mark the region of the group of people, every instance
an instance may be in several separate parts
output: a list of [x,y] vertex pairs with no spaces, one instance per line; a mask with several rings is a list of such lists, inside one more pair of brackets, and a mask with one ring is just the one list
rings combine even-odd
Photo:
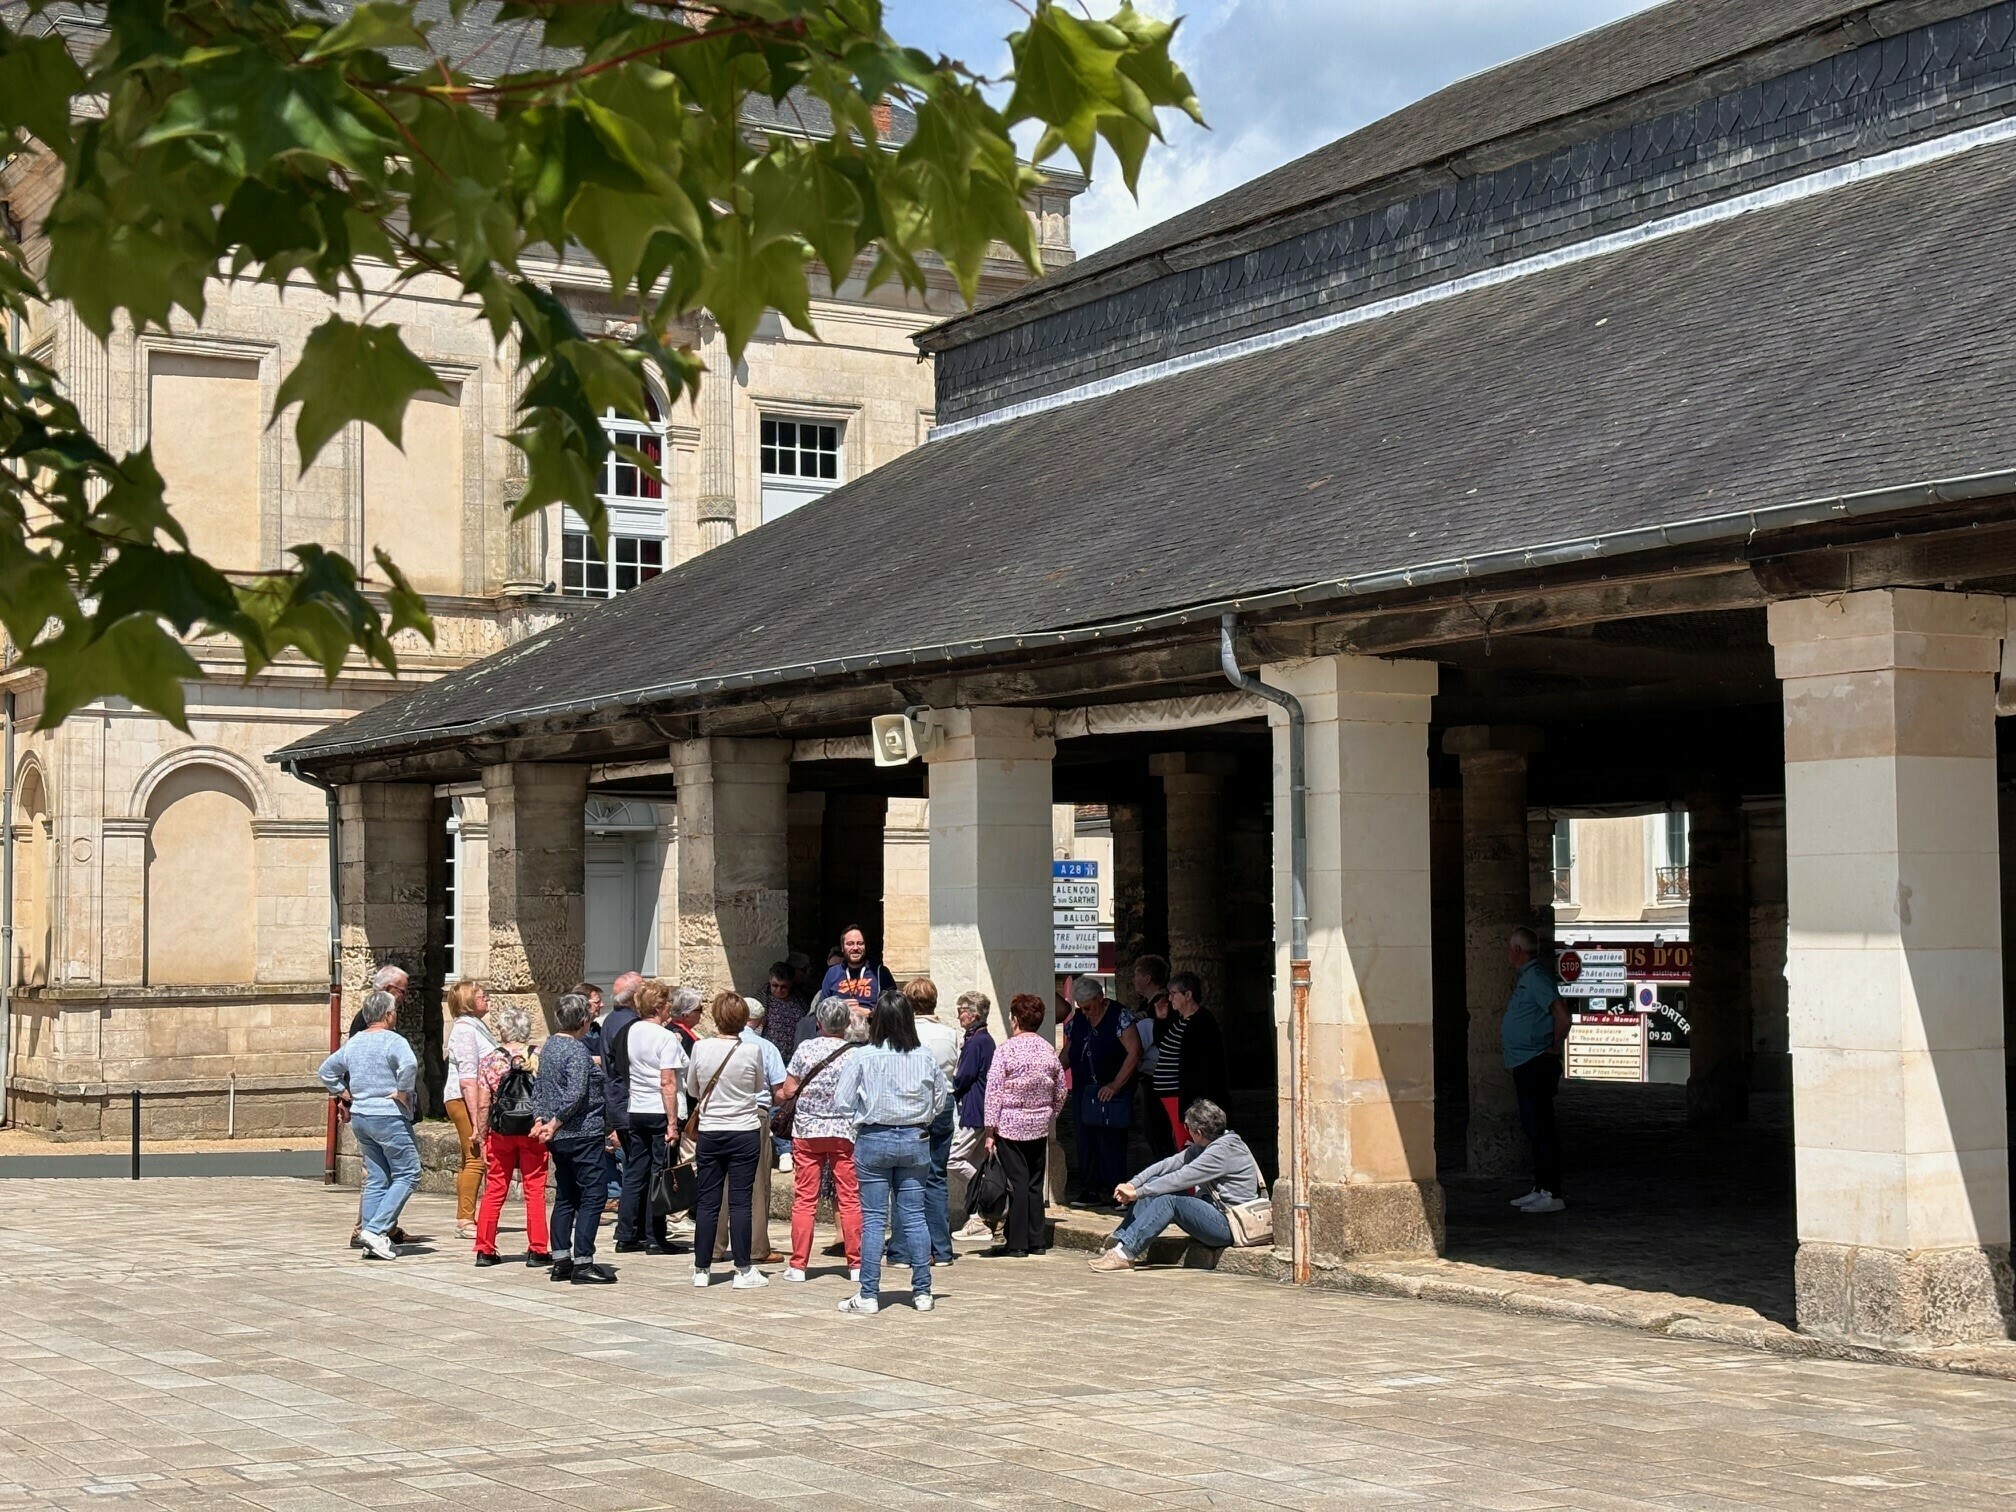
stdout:
[[[914,1307],[932,1308],[932,1268],[955,1262],[954,1240],[988,1241],[990,1257],[1040,1255],[1048,1245],[1046,1191],[1051,1138],[1067,1105],[1077,1133],[1078,1201],[1125,1211],[1111,1249],[1091,1263],[1101,1271],[1130,1269],[1171,1225],[1210,1246],[1234,1242],[1222,1210],[1263,1190],[1257,1162],[1227,1122],[1223,1039],[1197,978],[1150,956],[1135,966],[1140,1008],[1124,1009],[1087,977],[1074,982],[1056,1047],[1043,998],[1020,994],[1007,1005],[998,1043],[988,996],[963,993],[947,1022],[935,983],[921,976],[899,986],[850,928],[808,1007],[803,962],[776,962],[761,1000],[726,990],[712,998],[630,972],[613,983],[606,1012],[597,987],[583,982],[557,1000],[551,1033],[534,1049],[531,1012],[515,1003],[493,1011],[483,986],[466,980],[449,987],[444,1107],[461,1143],[457,1233],[472,1242],[477,1267],[498,1266],[497,1228],[515,1175],[526,1206],[527,1263],[571,1284],[614,1284],[617,1272],[596,1258],[601,1219],[613,1210],[615,1252],[691,1253],[693,1285],[708,1286],[724,1253],[735,1290],[769,1285],[763,1265],[782,1262],[785,1282],[807,1279],[821,1194],[832,1194],[853,1292],[838,1305],[852,1315],[880,1309],[884,1263],[907,1264]],[[345,1042],[319,1071],[357,1140],[365,1188],[353,1241],[370,1259],[394,1259],[404,1238],[397,1220],[417,1181],[417,1057],[393,1026],[408,981],[394,966],[381,970]],[[773,1168],[793,1181],[788,1255],[769,1248],[769,1177]],[[1129,1178],[1127,1139],[1138,1104],[1155,1161]],[[1006,1198],[983,1213],[971,1196],[991,1162]],[[968,1215],[955,1233],[949,1199],[953,1172],[968,1182]]]

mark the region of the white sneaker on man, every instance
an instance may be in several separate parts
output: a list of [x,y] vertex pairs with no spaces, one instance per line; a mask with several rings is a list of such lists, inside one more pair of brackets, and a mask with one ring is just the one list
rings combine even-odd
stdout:
[[767,1276],[752,1266],[737,1270],[731,1283],[732,1289],[758,1289],[769,1285]]
[[363,1250],[371,1257],[383,1261],[394,1260],[397,1256],[397,1250],[386,1234],[360,1230],[359,1236]]
[[697,1288],[703,1288],[711,1285],[711,1273],[707,1270],[696,1268],[692,1271],[692,1285]]
[[913,1300],[915,1311],[926,1312],[932,1311],[935,1305],[934,1294],[927,1292],[914,1294]]
[[976,1214],[968,1219],[965,1225],[952,1236],[958,1240],[993,1240],[994,1232],[984,1219]]
[[843,1314],[862,1315],[875,1315],[879,1310],[879,1299],[865,1298],[858,1293],[842,1300],[837,1306],[837,1310]]
[[1510,1201],[1510,1205],[1516,1208],[1524,1209],[1548,1195],[1536,1187],[1525,1194]]
[[1547,1214],[1565,1210],[1567,1205],[1564,1200],[1550,1193],[1542,1192],[1538,1200],[1524,1206],[1523,1211],[1528,1214]]
[[788,1267],[781,1274],[781,1279],[788,1283],[802,1283],[808,1280],[805,1270],[795,1267]]

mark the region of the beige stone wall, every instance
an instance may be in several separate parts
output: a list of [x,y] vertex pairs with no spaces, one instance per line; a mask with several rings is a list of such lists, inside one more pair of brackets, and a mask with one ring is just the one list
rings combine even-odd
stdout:
[[[10,1075],[13,1117],[68,1135],[123,1128],[131,1085],[148,1089],[144,1123],[156,1132],[222,1132],[235,1098],[237,1129],[319,1130],[324,1102],[310,1082],[327,1044],[328,860],[324,794],[276,769],[266,757],[295,738],[367,708],[403,684],[357,665],[329,688],[307,667],[285,661],[247,683],[229,646],[193,647],[212,680],[190,690],[188,734],[114,701],[83,710],[51,734],[24,736],[18,773],[15,998]],[[476,308],[448,281],[422,277],[396,291],[371,290],[371,306],[443,380],[447,394],[419,397],[407,410],[402,447],[353,425],[303,470],[289,414],[273,424],[276,389],[333,303],[305,288],[214,285],[204,320],[97,342],[63,306],[37,311],[26,346],[55,365],[93,431],[115,452],[150,443],[193,544],[229,568],[277,567],[291,544],[318,541],[364,562],[382,545],[431,600],[437,641],[400,636],[403,682],[441,675],[587,607],[542,590],[561,581],[559,512],[512,526],[508,504],[522,489],[522,456],[506,443],[517,385],[511,350],[496,350]],[[700,550],[699,502],[710,472],[732,498],[730,534],[760,521],[759,429],[764,413],[840,424],[847,479],[916,446],[930,426],[931,374],[909,337],[957,307],[949,284],[922,295],[849,286],[814,303],[823,342],[771,323],[732,372],[720,361],[711,420],[683,401],[665,414],[667,564]],[[496,966],[487,806],[474,789],[460,796],[459,972],[484,977]],[[891,844],[906,901],[892,924],[891,960],[918,969],[929,961],[922,812]],[[0,185],[39,256],[40,219],[61,179],[47,160],[22,158],[0,167]],[[1032,208],[1047,262],[1067,261],[1069,192],[1045,191]],[[682,937],[670,805],[664,806],[659,941]],[[577,272],[553,270],[554,286],[592,332],[621,326]],[[35,675],[16,671],[0,683],[18,694],[24,729],[40,707]],[[1022,281],[1020,268],[998,261],[983,278],[983,297]]]
[[1573,892],[1576,922],[1633,922],[1643,919],[1650,900],[1647,885],[1649,863],[1647,820],[1642,816],[1572,820]]

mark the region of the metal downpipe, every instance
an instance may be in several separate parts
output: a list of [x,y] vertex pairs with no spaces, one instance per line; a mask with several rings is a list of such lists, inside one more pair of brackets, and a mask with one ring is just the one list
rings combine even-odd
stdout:
[[[341,1046],[342,1006],[340,907],[340,808],[335,785],[301,770],[298,762],[289,761],[282,767],[288,774],[321,789],[325,795],[328,837],[329,957],[328,1049],[332,1053]],[[331,1099],[325,1123],[325,1182],[333,1186],[338,1181],[336,1103]]]
[[1224,613],[1220,622],[1220,665],[1232,686],[1255,694],[1281,707],[1287,716],[1289,739],[1291,931],[1290,938],[1291,1013],[1289,1040],[1289,1161],[1291,1209],[1291,1272],[1294,1283],[1306,1286],[1311,1280],[1309,1183],[1307,1177],[1307,1136],[1303,1126],[1307,1101],[1303,1084],[1311,975],[1308,935],[1307,810],[1305,712],[1297,697],[1240,670],[1236,650],[1237,614]]

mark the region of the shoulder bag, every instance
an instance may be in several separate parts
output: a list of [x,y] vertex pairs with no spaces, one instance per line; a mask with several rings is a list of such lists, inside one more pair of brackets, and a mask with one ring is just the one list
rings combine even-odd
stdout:
[[1256,1188],[1261,1195],[1241,1203],[1220,1205],[1235,1247],[1257,1247],[1271,1244],[1273,1237],[1273,1201],[1256,1160],[1254,1166]]
[[823,1059],[804,1076],[797,1091],[790,1100],[779,1103],[771,1115],[771,1128],[774,1139],[791,1139],[797,1101],[807,1087],[847,1052],[855,1047],[854,1042],[843,1042],[840,1047]]
[[[697,1180],[696,1161],[693,1156],[683,1156],[656,1172],[649,1201],[654,1218],[679,1217],[691,1212],[697,1203]],[[739,1043],[730,1049],[693,1106],[682,1128],[680,1146],[683,1150],[695,1144],[700,1116],[715,1087],[741,1047]]]

